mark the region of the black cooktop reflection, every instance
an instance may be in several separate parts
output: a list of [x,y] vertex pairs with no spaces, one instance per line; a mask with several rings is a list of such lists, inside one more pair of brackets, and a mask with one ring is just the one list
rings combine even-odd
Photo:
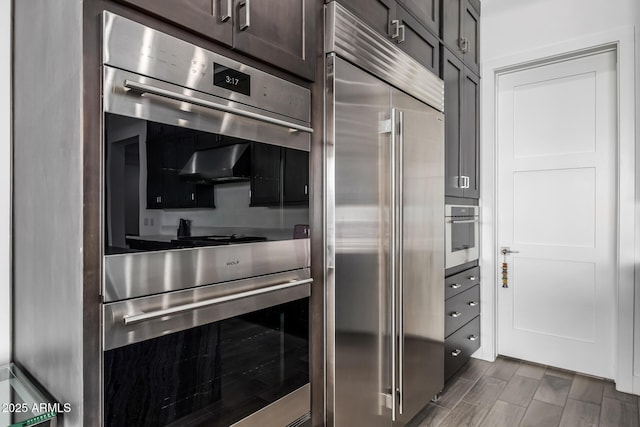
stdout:
[[234,234],[229,236],[214,235],[208,236],[198,236],[180,237],[171,241],[172,244],[178,245],[184,247],[215,246],[237,244],[267,241],[267,237],[236,235]]

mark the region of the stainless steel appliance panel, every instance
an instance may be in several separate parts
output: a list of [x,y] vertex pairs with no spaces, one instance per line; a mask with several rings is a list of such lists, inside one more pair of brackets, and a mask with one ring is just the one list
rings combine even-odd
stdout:
[[301,239],[253,243],[152,252],[131,253],[104,257],[104,284],[103,297],[105,302],[109,302],[234,280],[259,276],[277,272],[310,267],[310,244],[307,238]]
[[391,87],[339,58],[331,57],[335,74],[335,113],[328,119],[335,122],[335,163],[327,166],[328,170],[335,169],[335,223],[327,226],[335,229],[335,262],[335,284],[329,284],[335,296],[327,303],[335,317],[327,321],[333,324],[333,333],[329,332],[330,348],[334,348],[335,366],[332,381],[335,388],[333,400],[327,403],[337,426],[387,426],[391,415],[384,394],[391,389],[390,312],[389,308],[390,294],[387,284],[391,280],[390,235],[390,172],[390,134],[379,132],[380,124],[390,119]]
[[334,52],[353,63],[365,69],[377,77],[410,94],[440,111],[444,111],[444,84],[440,79],[382,35],[372,29],[335,0],[327,5],[326,17],[325,48],[326,52]]
[[445,261],[447,269],[453,267],[477,260],[479,257],[479,222],[478,207],[465,205],[445,205]]
[[[181,86],[227,99],[267,111],[277,111],[281,114],[300,121],[310,122],[310,91],[304,88],[238,62],[109,12],[104,11],[103,16],[103,63],[118,68],[160,80],[171,82]],[[251,75],[250,95],[245,94],[214,85],[214,63]]]
[[310,141],[308,122],[288,119],[284,116],[247,106],[243,106],[234,101],[190,90],[180,86],[106,66],[104,70],[103,107],[105,112],[214,133],[245,139],[309,151]]
[[309,269],[303,269],[294,271],[215,285],[118,302],[103,305],[104,339],[104,350],[108,350],[209,323],[237,316],[309,296],[311,279]]
[[399,231],[398,263],[399,267],[398,293],[399,297],[398,330],[398,387],[400,394],[400,402],[396,424],[403,425],[421,410],[444,386],[444,327],[443,312],[444,290],[442,286],[444,279],[444,227],[442,220],[444,213],[444,114],[395,89],[391,100],[396,114],[399,190],[397,200]]

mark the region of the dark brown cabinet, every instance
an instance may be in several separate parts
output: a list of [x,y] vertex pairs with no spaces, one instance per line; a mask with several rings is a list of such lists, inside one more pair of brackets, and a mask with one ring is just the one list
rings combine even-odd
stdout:
[[449,378],[469,360],[471,355],[480,347],[480,285],[478,281],[479,275],[479,267],[475,267],[450,276],[445,279],[445,381]]
[[440,28],[440,0],[398,0],[398,2],[408,10],[421,22],[435,34],[439,34]]
[[407,53],[432,72],[437,75],[439,70],[439,40],[430,32],[404,8],[398,4],[396,11],[396,17],[400,30],[400,34],[396,40],[399,48]]
[[262,0],[258,1],[240,0],[117,0],[153,14],[184,28],[231,47],[242,52],[310,80],[314,80],[315,60],[314,49],[316,32],[314,0]]
[[442,54],[442,76],[445,86],[445,196],[479,199],[479,78],[447,49],[443,47]]
[[196,149],[197,141],[197,134],[186,132],[181,134],[171,127],[152,123],[148,128],[146,148],[147,164],[147,209],[208,208],[214,208],[214,187],[209,185],[201,185],[186,181],[179,176],[180,171],[190,158]]
[[479,76],[479,11],[480,5],[478,1],[470,0],[442,0],[442,16],[441,20],[442,26],[441,33],[445,46],[450,50],[468,66],[475,73]]
[[143,10],[180,26],[188,30],[202,35],[231,47],[233,40],[233,27],[231,17],[233,5],[226,0],[116,0]]
[[252,154],[251,206],[306,205],[309,201],[308,187],[309,165],[309,152],[262,144],[254,144]]
[[439,72],[439,39],[426,28],[429,28],[437,33],[429,23],[421,19],[426,13],[425,5],[416,10],[410,7],[423,4],[422,0],[404,1],[405,7],[394,0],[351,0],[340,4],[350,10],[377,32],[384,35],[392,42],[396,43],[398,47],[407,53],[435,74]]

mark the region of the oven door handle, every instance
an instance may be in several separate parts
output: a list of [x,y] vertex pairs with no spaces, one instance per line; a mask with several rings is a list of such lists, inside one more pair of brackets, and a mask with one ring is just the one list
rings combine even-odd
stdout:
[[450,220],[449,223],[454,224],[472,223],[478,223],[479,221],[479,219],[474,219],[470,220]]
[[277,291],[302,285],[313,282],[312,278],[288,282],[253,290],[210,299],[193,303],[172,307],[165,309],[151,312],[132,315],[124,315],[123,320],[125,326],[131,325],[148,320],[193,310],[218,304]]
[[282,120],[247,111],[242,110],[222,104],[200,99],[179,93],[149,85],[126,79],[124,82],[124,88],[144,94],[146,93],[187,103],[203,107],[221,111],[252,119],[284,127],[303,132],[313,133],[313,128],[302,126],[297,124]]

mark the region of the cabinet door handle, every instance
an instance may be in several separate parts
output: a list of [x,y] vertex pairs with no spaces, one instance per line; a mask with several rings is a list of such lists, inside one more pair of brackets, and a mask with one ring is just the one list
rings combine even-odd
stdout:
[[449,286],[453,289],[458,289],[463,285],[455,283],[453,284],[452,284]]
[[397,42],[399,44],[405,41],[405,26],[404,24],[398,26],[399,32],[399,36]]
[[157,196],[156,199],[156,203],[160,203],[162,202],[162,198],[161,196]]
[[391,39],[395,39],[399,37],[400,28],[400,24],[399,20],[395,19],[391,21],[390,25],[393,29],[393,31],[389,30],[390,34]]
[[450,313],[450,317],[455,318],[456,318],[462,315],[462,313],[455,311],[457,312],[454,312]]
[[459,355],[463,352],[459,349],[457,349],[453,351],[452,350],[451,355],[454,357],[460,356]]
[[479,303],[476,301],[471,301],[467,304],[471,307],[474,307],[478,305]]
[[470,276],[469,275],[468,280],[472,281],[476,281],[477,279],[477,277],[475,276]]
[[471,341],[476,341],[478,338],[478,336],[476,335],[471,335],[467,338]]
[[470,50],[470,44],[469,39],[465,37],[461,37],[459,40],[459,46],[460,50],[464,53],[468,53]]
[[239,5],[239,9],[243,8],[244,6],[245,10],[244,17],[242,14],[239,24],[239,31],[243,31],[247,30],[250,26],[250,0],[243,0]]
[[305,185],[304,188],[304,194],[307,195],[308,195],[308,185]]
[[195,193],[191,193],[191,200],[194,201],[195,201]]
[[[225,22],[231,18],[232,4],[232,0],[220,0],[220,18],[221,22]],[[226,6],[224,10],[221,9],[223,9],[223,5]]]

